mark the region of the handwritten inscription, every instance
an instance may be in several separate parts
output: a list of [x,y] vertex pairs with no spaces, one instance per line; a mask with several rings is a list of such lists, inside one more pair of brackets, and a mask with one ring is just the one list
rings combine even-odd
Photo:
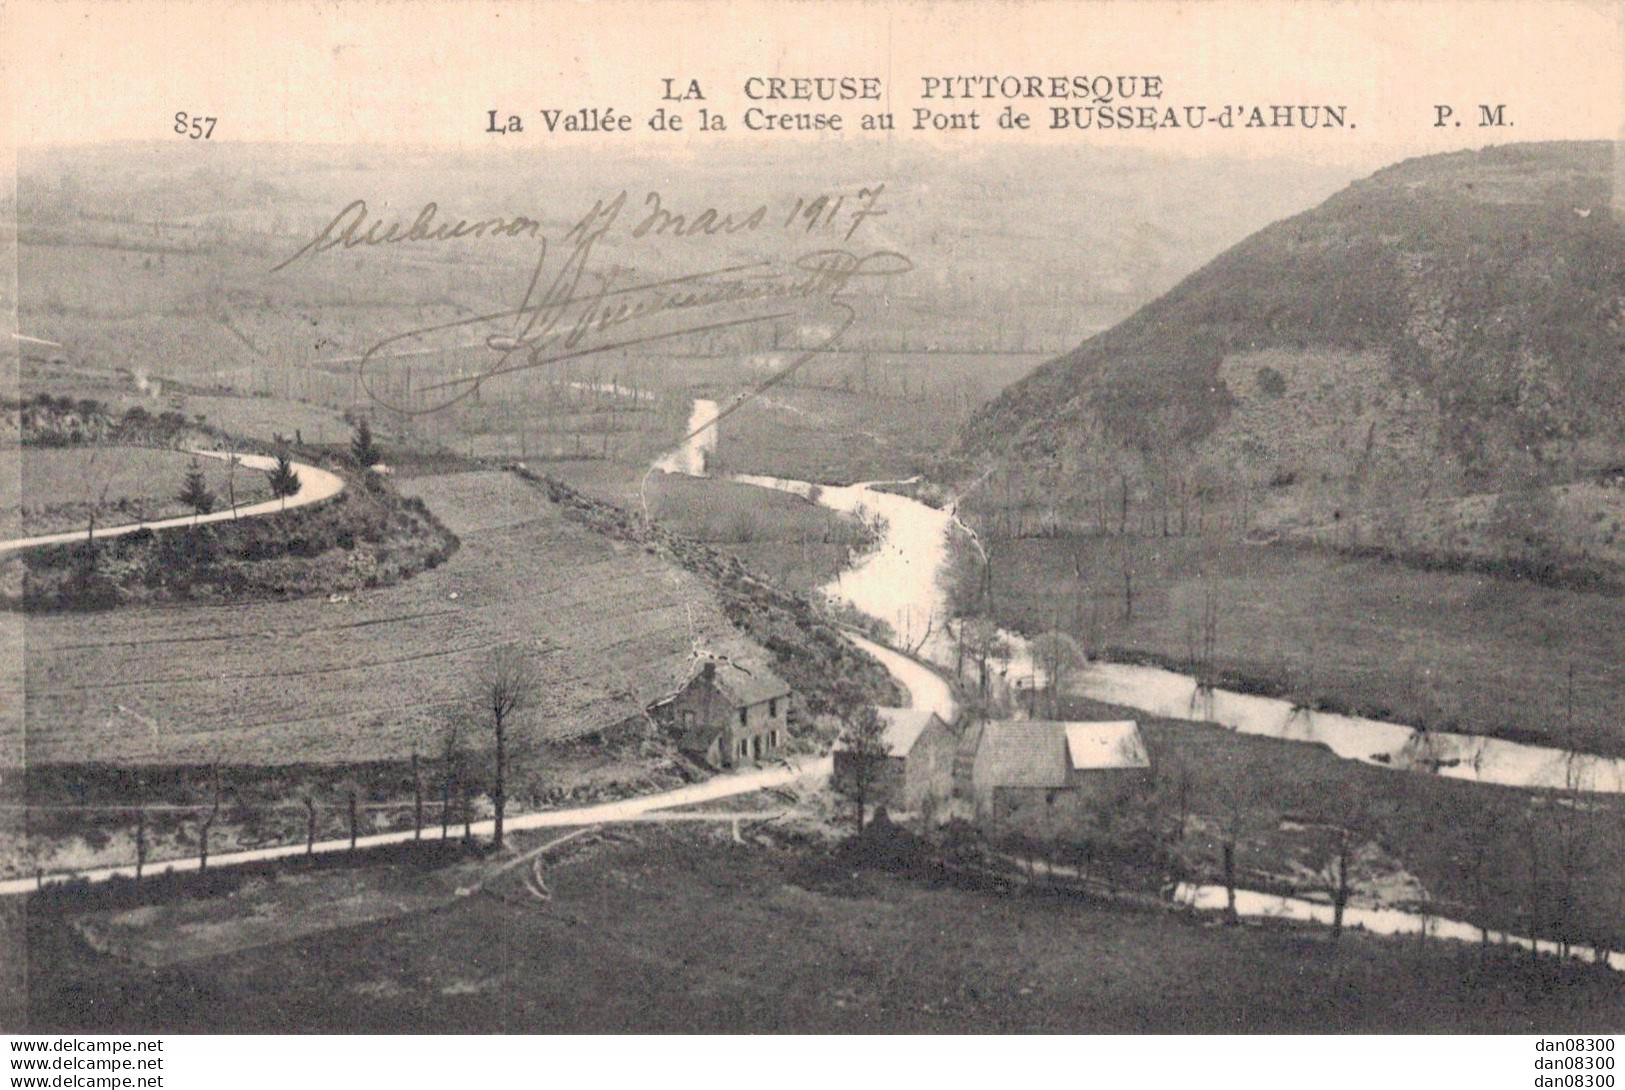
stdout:
[[[451,407],[497,377],[599,353],[762,324],[820,311],[826,335],[759,388],[781,381],[817,353],[834,345],[857,316],[847,293],[859,282],[903,275],[914,267],[908,256],[891,249],[816,248],[779,257],[704,267],[697,271],[643,280],[619,262],[598,268],[597,251],[613,236],[648,246],[667,240],[777,232],[803,237],[829,232],[845,244],[868,222],[887,214],[882,183],[848,193],[803,195],[787,202],[765,201],[722,212],[713,207],[676,212],[656,190],[648,192],[637,215],[630,211],[627,192],[599,200],[557,243],[542,234],[542,221],[527,215],[451,220],[431,201],[410,221],[373,218],[364,200],[351,201],[300,249],[274,267],[273,272],[338,248],[448,242],[467,237],[519,239],[538,247],[517,305],[396,334],[368,348],[359,364],[363,387],[376,402],[403,413],[420,414]],[[471,371],[437,376],[403,396],[379,376],[397,359],[419,357],[455,337],[458,331],[477,334],[489,356]]]

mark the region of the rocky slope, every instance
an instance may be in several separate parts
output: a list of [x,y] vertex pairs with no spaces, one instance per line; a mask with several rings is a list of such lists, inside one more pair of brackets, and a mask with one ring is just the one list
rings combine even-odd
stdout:
[[1040,479],[1076,512],[1105,507],[1091,491],[1107,480],[1141,500],[1253,492],[1281,525],[1364,524],[1370,542],[1383,518],[1418,500],[1536,489],[1607,473],[1625,460],[1625,212],[1616,196],[1613,146],[1605,142],[1513,145],[1409,160],[1384,169],[1310,210],[1257,232],[1115,327],[1040,368],[980,411],[963,432],[959,454],[976,469],[1016,467],[1030,492]]

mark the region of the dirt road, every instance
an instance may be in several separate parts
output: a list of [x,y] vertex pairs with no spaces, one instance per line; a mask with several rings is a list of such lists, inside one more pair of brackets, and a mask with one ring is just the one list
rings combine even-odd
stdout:
[[[299,478],[300,490],[289,496],[196,516],[184,516],[98,528],[91,535],[79,530],[0,541],[0,552],[81,541],[90,537],[98,540],[125,535],[143,529],[157,530],[206,524],[241,518],[268,515],[321,502],[341,493],[345,486],[342,478],[326,470],[308,464],[293,462],[293,467]],[[190,452],[200,457],[225,460],[235,457],[240,465],[248,469],[268,472],[275,468],[275,459],[269,456],[213,451],[197,450]]]

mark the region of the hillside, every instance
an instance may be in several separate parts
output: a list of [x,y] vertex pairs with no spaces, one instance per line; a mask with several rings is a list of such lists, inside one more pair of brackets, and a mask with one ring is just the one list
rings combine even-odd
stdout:
[[1382,536],[1384,516],[1414,500],[1541,488],[1608,471],[1625,457],[1625,222],[1613,201],[1613,147],[1598,142],[1515,145],[1404,161],[1350,186],[1319,206],[1255,233],[1119,324],[1040,368],[978,412],[962,433],[959,451],[971,464],[1017,466],[1031,492],[1041,468],[1075,514],[1104,505],[1090,490],[1129,478],[1134,496],[1164,510],[1199,493],[1210,498],[1257,492],[1247,521],[1363,526],[1367,542]]
[[464,540],[447,562],[397,585],[337,597],[30,616],[28,621],[27,738],[31,765],[96,762],[160,765],[280,766],[295,763],[343,764],[404,759],[414,750],[433,752],[448,714],[465,699],[467,679],[491,646],[520,639],[540,647],[545,693],[524,734],[558,739],[605,729],[635,714],[686,676],[696,639],[738,654],[751,654],[701,581],[632,546],[607,540],[572,521],[545,497],[503,473],[418,478],[404,484]]

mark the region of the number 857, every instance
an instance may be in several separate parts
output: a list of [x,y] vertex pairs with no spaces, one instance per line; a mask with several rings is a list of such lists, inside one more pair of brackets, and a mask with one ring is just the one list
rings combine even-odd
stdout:
[[194,140],[210,138],[217,121],[216,117],[200,117],[194,116],[189,119],[185,112],[176,112],[174,119],[175,123],[173,129],[175,133],[185,135]]

